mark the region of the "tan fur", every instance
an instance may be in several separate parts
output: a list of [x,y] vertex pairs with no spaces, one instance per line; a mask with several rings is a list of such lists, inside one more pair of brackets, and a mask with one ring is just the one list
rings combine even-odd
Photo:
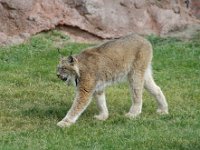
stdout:
[[127,117],[134,117],[140,114],[142,109],[142,92],[144,87],[153,95],[154,95],[158,103],[159,107],[157,111],[160,113],[168,113],[168,106],[165,97],[159,87],[155,83],[152,76],[151,71],[152,49],[150,42],[143,38],[137,35],[133,34],[121,38],[104,43],[98,46],[87,49],[83,51],[78,55],[61,58],[60,62],[58,66],[58,71],[57,76],[63,80],[67,80],[70,78],[73,82],[75,79],[78,81],[75,99],[72,106],[63,120],[58,123],[58,126],[62,127],[69,126],[76,121],[81,114],[86,108],[89,104],[93,95],[97,99],[97,103],[100,110],[100,114],[94,117],[100,120],[106,120],[108,117],[108,111],[107,109],[104,91],[105,87],[123,79],[127,77],[130,87],[132,98],[133,103],[130,109],[129,113],[126,114]]

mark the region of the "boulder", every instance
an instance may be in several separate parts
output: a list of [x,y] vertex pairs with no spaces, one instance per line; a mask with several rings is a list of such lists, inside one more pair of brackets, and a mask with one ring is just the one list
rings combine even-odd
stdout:
[[[0,45],[10,44],[20,42],[37,33],[50,30],[62,26],[62,28],[78,30],[81,36],[82,32],[86,32],[97,38],[104,39],[116,38],[134,32],[143,35],[151,34],[164,35],[168,34],[170,32],[184,28],[189,24],[193,23],[189,15],[181,15],[176,0],[168,0],[162,1],[152,0],[146,1],[148,0],[33,0],[0,0]],[[179,0],[183,3],[182,7],[185,7],[184,0]],[[28,34],[30,36],[20,36]]]

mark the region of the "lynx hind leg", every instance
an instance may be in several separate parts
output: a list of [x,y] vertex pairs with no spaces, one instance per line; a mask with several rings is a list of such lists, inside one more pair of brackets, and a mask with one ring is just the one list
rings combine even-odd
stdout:
[[157,113],[164,114],[168,114],[168,105],[165,97],[162,91],[158,85],[157,86],[153,78],[152,74],[151,67],[149,66],[145,74],[145,81],[144,85],[145,89],[151,93],[155,98],[158,104],[158,106]]
[[105,92],[103,91],[98,91],[94,93],[94,98],[96,99],[97,105],[99,109],[99,114],[94,116],[96,119],[101,120],[103,121],[107,119],[109,115],[106,103]]
[[144,73],[141,71],[136,71],[135,69],[134,73],[129,73],[128,78],[130,86],[131,93],[132,99],[132,105],[129,111],[126,115],[127,117],[132,118],[136,117],[137,116],[141,113],[142,109],[142,96],[144,81]]

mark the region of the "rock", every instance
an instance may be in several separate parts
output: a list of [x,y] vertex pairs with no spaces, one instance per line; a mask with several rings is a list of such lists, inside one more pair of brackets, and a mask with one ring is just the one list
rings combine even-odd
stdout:
[[26,39],[30,37],[31,35],[28,33],[20,33],[19,36],[24,39]]
[[[80,35],[86,32],[97,38],[103,39],[116,38],[133,32],[144,35],[149,34],[165,35],[172,31],[182,28],[192,23],[189,15],[184,16],[180,14],[179,6],[176,4],[176,0],[168,0],[164,1],[150,0],[149,1],[143,0],[80,0],[39,0],[35,1],[31,0],[0,0],[0,32],[2,36],[0,39],[0,44],[5,43],[5,39],[7,39],[6,45],[20,42],[39,32],[50,30],[60,26],[68,28],[71,27],[80,30]],[[21,36],[23,33],[26,33],[30,35]],[[183,5],[185,0],[181,0]],[[190,5],[191,8],[196,6]],[[198,11],[193,12],[198,14]]]
[[26,11],[31,10],[31,9],[33,5],[33,0],[1,0],[1,4],[6,8],[9,10],[19,10]]
[[21,43],[26,39],[29,37],[25,32],[25,34],[21,34],[21,36],[16,35],[12,36],[8,36],[4,33],[0,32],[0,45],[4,46],[9,45],[13,45]]
[[9,37],[8,38],[5,44],[8,45],[8,44],[11,45],[19,44],[23,42],[24,40],[24,39],[17,35]]
[[166,35],[163,36],[166,37],[174,37],[182,40],[186,40],[191,39],[196,36],[197,33],[200,33],[200,24],[191,24],[187,26],[187,28],[186,26],[184,30],[181,30],[181,29],[174,32],[171,32]]
[[0,45],[6,45],[7,37],[7,35],[5,33],[1,32],[0,33]]
[[134,2],[135,8],[139,9],[147,6],[146,4],[148,4],[144,1],[146,0],[135,0]]
[[199,20],[200,18],[200,1],[198,0],[192,0],[191,6],[191,10],[192,14],[198,18]]
[[161,35],[165,35],[170,32],[173,31],[177,31],[175,30],[181,29],[186,27],[188,23],[187,20],[183,20],[179,14],[174,14],[173,10],[162,10],[162,9],[155,6],[151,6],[149,9],[149,11],[153,17],[155,21],[156,22],[159,29],[159,34]]

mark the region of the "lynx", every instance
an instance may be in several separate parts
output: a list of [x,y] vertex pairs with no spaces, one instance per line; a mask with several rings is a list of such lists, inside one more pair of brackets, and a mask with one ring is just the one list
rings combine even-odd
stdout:
[[142,98],[143,88],[150,92],[155,98],[158,104],[157,112],[161,114],[168,114],[168,105],[165,97],[159,86],[155,83],[153,78],[151,69],[152,51],[152,47],[149,41],[138,35],[133,34],[117,39],[111,40],[100,45],[86,49],[79,54],[61,58],[58,66],[57,67],[57,76],[62,80],[67,82],[72,81],[76,84],[76,95],[72,105],[70,109],[64,118],[56,124],[60,127],[67,127],[75,123],[79,117],[91,102],[92,97],[96,98],[97,105],[99,109],[99,114],[95,116],[96,119],[101,120],[106,120],[109,115],[108,110],[106,104],[105,92],[105,88],[110,85],[124,79],[127,79],[130,86],[131,95],[132,99],[132,105],[129,111],[126,116],[130,118],[134,118],[140,114],[142,110]]

